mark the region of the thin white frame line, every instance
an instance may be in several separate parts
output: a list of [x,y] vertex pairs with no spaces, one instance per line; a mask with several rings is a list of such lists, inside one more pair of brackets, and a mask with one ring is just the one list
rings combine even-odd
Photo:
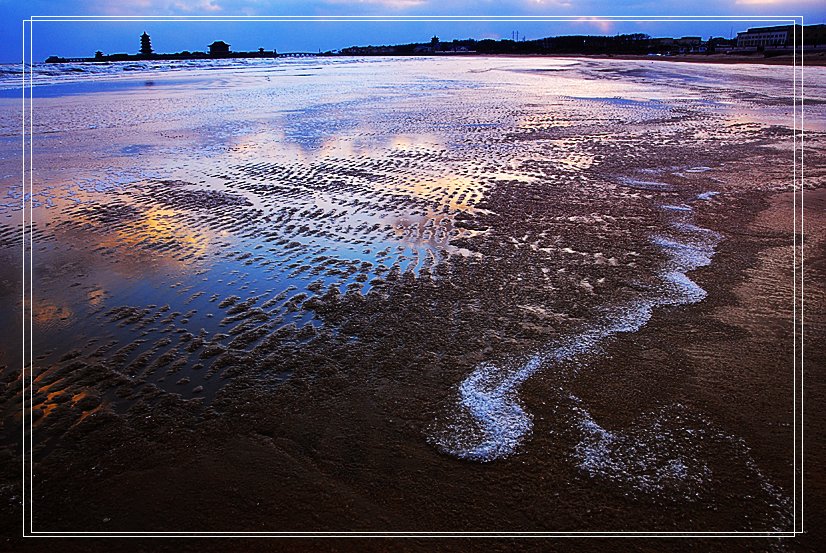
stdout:
[[[596,537],[694,537],[782,537],[795,536],[803,532],[797,530],[797,486],[796,481],[797,471],[795,468],[793,497],[794,507],[794,531],[736,532],[711,532],[707,531],[691,532],[678,531],[670,532],[589,532],[585,531],[565,532],[460,532],[456,533],[447,531],[427,532],[308,532],[288,533],[266,532],[153,532],[149,531],[131,532],[54,532],[34,531],[32,514],[33,508],[33,463],[29,463],[30,480],[29,493],[31,503],[29,511],[31,536],[90,537],[125,537],[136,536],[143,537],[204,536],[217,537],[246,536],[309,536],[328,535],[332,537],[387,536],[517,536],[533,537],[572,536],[583,537],[589,535]],[[23,37],[24,51],[23,61],[24,68],[23,79],[25,84],[25,23],[29,22],[29,56],[33,66],[33,21],[91,22],[95,21],[112,22],[122,21],[133,22],[147,21],[156,22],[173,21],[177,22],[186,21],[185,16],[155,16],[147,20],[136,19],[143,16],[68,16],[64,19],[43,19],[50,16],[32,16],[24,22],[24,33]],[[797,52],[796,26],[800,24],[802,32],[803,16],[777,16],[781,17],[793,17],[793,127],[795,131],[793,137],[793,181],[797,185],[796,169],[797,137],[796,128]],[[33,68],[29,72],[30,95],[29,102],[29,175],[30,187],[33,195]],[[751,18],[743,20],[729,19],[736,16],[719,16],[724,19],[711,19],[715,16],[697,16],[703,18],[696,21],[747,22],[751,21],[766,22],[779,22],[788,23],[787,19],[776,20]],[[246,18],[260,16],[235,16],[230,19],[212,19],[225,16],[194,16],[198,22],[207,18],[212,22],[235,21],[279,21],[279,19],[256,20]],[[584,22],[602,20],[596,16],[578,16],[572,19],[536,19],[544,16],[538,16],[524,21],[580,21]],[[382,16],[353,16],[342,19],[348,21],[360,21],[354,17],[370,17],[362,22],[383,21],[404,21],[421,22],[413,18],[393,19],[374,19]],[[481,19],[482,15],[474,18],[458,20],[471,22],[490,21],[522,21],[521,16],[499,16],[507,19]],[[644,22],[694,21],[682,18],[695,16],[675,16],[670,19],[661,20],[649,18],[661,16],[640,16]],[[29,253],[30,263],[33,263],[33,201],[30,201],[30,234],[29,238],[31,245]],[[29,350],[32,361],[33,359],[33,317],[29,317],[30,337]],[[797,356],[795,352],[795,382],[795,407],[793,415],[797,421],[797,371],[796,366]],[[33,435],[32,416],[28,416],[29,428],[30,454],[33,447]],[[795,290],[795,304],[793,308],[796,333],[796,290],[797,282],[796,274],[793,286]],[[33,271],[29,272],[31,301],[33,301]],[[25,308],[24,311],[24,393],[26,385],[25,374]],[[796,194],[794,194],[795,210],[795,230],[793,238],[796,256]],[[802,121],[802,44],[801,44],[801,125]],[[33,406],[33,379],[29,388],[30,402]],[[312,18],[307,20],[313,22],[328,21],[330,16],[323,16],[328,19]],[[607,19],[603,20],[635,22],[635,19]],[[802,151],[801,153],[801,216],[802,212]],[[25,171],[24,173],[24,223],[25,221]],[[30,362],[29,367],[30,378],[33,378],[33,367]],[[24,440],[24,472],[26,466],[25,438]],[[25,238],[24,240],[24,282],[25,280]],[[801,315],[801,357],[802,355],[802,313]],[[24,401],[24,434],[25,428],[26,405]],[[112,17],[125,17],[129,19],[113,20]],[[802,425],[802,388],[801,390],[801,427]],[[300,21],[293,17],[282,21]],[[801,308],[802,306],[802,271],[801,273]],[[453,19],[438,19],[438,21],[457,21]],[[25,89],[23,95],[24,100],[23,111],[25,115]],[[79,17],[92,17],[96,19],[76,19]],[[796,335],[793,350],[796,351],[797,342]],[[25,507],[24,510],[24,538],[25,534]],[[801,441],[801,468],[803,451]],[[25,119],[23,124],[25,145]],[[801,360],[801,386],[802,384],[802,358]],[[792,269],[796,271],[796,259]],[[797,426],[795,421],[795,442]],[[802,148],[802,128],[801,130],[801,150]],[[801,474],[801,494],[803,484]],[[583,21],[582,17],[591,17]],[[797,454],[793,464],[797,463]],[[446,18],[455,16],[442,16]]]
[[[793,67],[796,67],[796,31],[796,27],[793,27],[794,38],[793,43],[795,47],[793,51]],[[33,117],[32,110],[32,103],[31,100],[29,104],[30,110],[30,118],[29,123],[32,137],[33,137],[32,118]],[[30,29],[30,54],[32,58],[32,64],[33,62],[33,33]],[[31,151],[30,160],[30,165],[33,161],[33,140],[30,140],[30,147]],[[33,192],[33,164],[30,169],[30,179],[32,186],[32,194]],[[796,85],[795,83],[793,95],[793,105],[796,106]],[[33,339],[30,344],[31,355],[29,359],[33,359]],[[30,71],[30,83],[33,88],[33,71]],[[796,496],[795,499],[795,532],[796,530],[796,515],[797,511],[796,506]],[[796,76],[796,70],[793,76],[793,82],[795,82]],[[33,427],[30,432],[30,439],[32,438],[33,432]],[[796,108],[793,112],[793,119],[796,115]],[[30,250],[30,257],[31,259],[33,247]],[[795,162],[793,171],[796,171],[796,162]],[[30,202],[30,209],[31,211],[33,202]],[[32,386],[30,388],[30,394],[33,393]],[[33,493],[32,496],[32,508],[29,510],[33,509]],[[795,224],[795,240],[796,238],[796,222]],[[32,293],[32,301],[33,299],[33,289],[29,291]],[[32,522],[32,533],[34,533],[33,526],[33,519]],[[30,325],[34,324],[30,318]],[[793,153],[796,155],[796,146]],[[796,371],[795,373],[795,386],[796,384]],[[795,184],[797,181],[796,177],[794,177]],[[796,141],[796,134],[793,142]],[[795,484],[795,490],[797,489],[796,482]],[[795,455],[795,464],[797,459]],[[796,20],[793,25],[797,24]],[[24,195],[24,203],[25,201],[25,193]],[[795,209],[795,217],[796,215],[796,207]],[[796,392],[795,394],[795,402],[796,400]],[[796,416],[796,408],[795,410],[795,418]],[[795,479],[796,477],[796,469],[795,471]],[[794,123],[795,127],[796,129],[796,123]],[[795,286],[796,284],[796,277],[795,279]],[[33,281],[31,287],[33,288]],[[796,338],[795,340],[795,347],[796,345]],[[31,232],[30,234],[30,240],[31,238]],[[796,360],[796,354],[795,356],[795,362]],[[29,368],[33,370],[33,367]],[[795,445],[795,451],[797,449]],[[796,194],[795,199],[796,201]],[[33,212],[32,217],[33,219]],[[795,320],[796,322],[796,315]],[[31,426],[31,419],[30,424]]]
[[[795,45],[795,49],[793,51],[793,67],[795,66],[796,54],[796,27],[793,27],[794,34],[794,38],[793,43]],[[33,62],[33,33],[30,29],[30,54],[32,58],[32,64]],[[31,100],[29,104],[30,110],[30,121],[29,119],[31,133],[33,138],[33,129],[31,128],[32,122],[32,103]],[[31,151],[30,160],[30,165],[33,160],[33,140],[30,140],[30,147]],[[33,165],[30,169],[30,180],[33,186]],[[30,71],[30,83],[33,88],[33,71]],[[33,359],[33,339],[30,344],[31,354],[31,359]],[[793,103],[796,107],[796,97],[794,96],[796,93],[796,84],[793,95],[794,98]],[[30,439],[32,438],[33,432],[33,427],[30,433]],[[30,250],[30,258],[32,255],[33,246]],[[30,389],[30,394],[33,393],[33,385]],[[793,117],[796,116],[796,112],[797,111],[793,110]],[[33,290],[29,290],[32,295],[32,301],[33,299]],[[796,76],[796,71],[793,77],[793,83]],[[32,522],[32,533],[34,533],[33,526],[33,519]],[[33,493],[32,495],[32,510],[33,508]],[[30,209],[31,211],[33,201],[30,205]],[[795,375],[795,386],[796,384],[796,373]],[[795,506],[795,517],[797,510]],[[30,326],[32,323],[31,318],[30,320]],[[797,488],[796,483],[795,485],[795,491]],[[796,162],[794,168],[796,171]],[[796,20],[793,25],[797,24]],[[796,147],[794,152],[796,155]],[[796,232],[796,224],[795,226],[795,234]],[[795,524],[795,532],[796,530],[796,522]],[[795,176],[795,183],[797,182]],[[796,477],[796,470],[795,472],[795,479]],[[24,202],[25,200],[25,194],[24,196]],[[796,278],[795,280],[795,286],[796,284]],[[32,283],[32,289],[33,287],[33,281]],[[31,366],[30,369],[34,369]],[[795,417],[796,415],[796,409],[795,411]],[[797,460],[795,456],[795,462]],[[680,532],[681,534],[684,532]],[[795,214],[796,216],[796,209]],[[796,339],[795,344],[796,346]],[[795,398],[796,400],[796,393]],[[30,424],[31,426],[31,419]],[[796,239],[796,233],[795,236]],[[796,361],[796,355],[795,358]],[[796,502],[796,496],[795,499]]]
[[640,531],[636,532],[584,531],[457,531],[440,530],[440,531],[346,531],[242,531],[238,532],[224,531],[102,531],[77,532],[71,531],[35,531],[31,537],[50,535],[65,537],[84,536],[162,535],[163,537],[176,536],[247,536],[251,537],[262,536],[328,536],[351,535],[380,536],[420,536],[439,535],[488,536],[568,536],[586,537],[644,536],[649,536],[669,538],[680,537],[725,537],[736,538],[789,536],[803,533],[802,531],[730,532],[702,532],[682,531],[672,532]]
[[[800,280],[799,284],[801,302],[800,311],[800,324],[796,317],[794,321],[796,332],[799,324],[800,350],[800,355],[799,359],[801,372],[803,364],[803,327],[802,322],[803,318],[802,299],[803,273],[803,250],[805,242],[803,239],[803,195],[804,189],[803,185],[802,170],[799,178],[800,202]],[[800,119],[799,128],[795,128],[795,144],[799,143],[798,133],[802,131],[803,124],[802,115],[802,89],[799,106],[800,112]],[[802,485],[802,458],[798,459],[797,450],[797,444],[795,444],[795,455],[796,465],[801,472],[800,481]],[[801,44],[800,77],[802,82],[803,31],[801,26],[801,33],[800,40]],[[798,530],[797,516],[799,510],[795,501],[795,530]],[[799,399],[798,394],[795,393],[795,410],[797,413],[797,406]],[[797,249],[795,249],[795,267],[798,259]],[[797,384],[798,372],[795,370],[795,384]],[[798,425],[795,425],[795,437],[799,430]],[[802,141],[800,142],[801,156],[801,164],[802,162]],[[797,305],[798,294],[795,294],[794,300]],[[795,101],[795,113],[798,109],[798,103]],[[795,171],[797,171],[797,158],[795,161]],[[801,415],[799,422],[801,426],[803,421]],[[802,514],[799,521],[802,527]],[[798,193],[795,189],[795,199]],[[802,394],[802,384],[799,392]],[[797,226],[795,229],[795,236],[797,233]],[[800,507],[802,510],[802,497]],[[794,186],[798,186],[797,180]],[[797,335],[796,340],[795,346],[797,346]]]
[[[799,361],[797,354],[799,350],[797,342],[799,333],[797,310],[797,292],[800,287],[796,277],[794,287],[794,300],[796,312],[793,322],[795,331],[794,335],[795,343],[793,349],[795,353],[794,392],[794,410],[796,419],[794,432],[795,440],[794,446],[795,484],[795,490],[797,489],[799,462],[797,454],[797,440],[799,419],[797,411],[798,397],[798,373],[797,369]],[[799,184],[797,174],[799,119],[794,129],[794,171],[795,179],[793,191],[795,208],[795,224],[794,235],[797,242],[797,203],[798,187],[802,195],[802,188]],[[795,90],[793,110],[796,118],[798,113],[797,79],[798,71],[797,48],[795,48],[794,56],[795,64]],[[794,516],[795,530],[798,526],[798,506],[797,497],[795,493],[794,508],[795,506]],[[796,246],[793,255],[795,270],[797,270],[797,263],[798,255]],[[797,28],[794,28],[795,44],[797,46]]]
[[734,538],[745,539],[771,539],[794,538],[804,532],[788,532],[781,534],[752,534],[740,536],[718,535],[699,536],[694,534],[687,534],[676,536],[669,536],[657,534],[648,534],[632,535],[626,534],[592,535],[520,533],[512,534],[490,534],[478,535],[446,532],[438,533],[414,533],[384,534],[344,533],[323,535],[315,534],[264,534],[252,536],[245,534],[224,534],[213,536],[202,533],[159,535],[155,534],[147,535],[126,533],[122,534],[90,534],[66,536],[57,534],[30,534],[23,537],[32,538],[57,538],[68,539],[115,538],[168,539],[172,538],[249,539],[268,539],[277,538],[308,539],[325,539],[334,538],[338,539],[355,538],[414,538],[418,539],[429,538],[437,539],[452,538],[476,538],[487,539],[498,538],[561,539],[570,538],[574,539],[591,538],[618,539],[616,538],[635,539],[643,538],[652,539],[665,539],[672,540],[677,538],[716,539]]
[[[441,535],[494,536],[532,535],[539,536],[570,535],[580,537],[584,534],[599,537],[616,537],[618,533],[609,531],[449,531],[356,531],[352,532],[340,531],[247,531],[241,532],[219,531],[155,531],[91,531],[87,532],[61,531],[35,531],[34,536],[55,535],[64,537],[68,534],[85,536],[94,535],[132,535],[161,534],[165,537],[179,535],[212,535],[222,536],[226,535],[265,536],[307,536],[372,535],[376,536]],[[702,537],[733,537],[731,538],[786,536],[803,533],[799,531],[720,531],[696,531],[626,531],[619,535],[667,537],[668,538],[697,536]]]
[[59,18],[70,21],[80,18],[95,18],[101,21],[106,21],[113,18],[138,19],[147,17],[177,20],[200,19],[222,19],[227,18],[239,20],[247,20],[255,18],[263,18],[288,21],[303,18],[313,19],[332,18],[347,20],[362,18],[381,20],[389,18],[410,19],[423,18],[439,20],[458,18],[470,21],[484,20],[493,17],[510,20],[519,19],[527,19],[552,18],[585,22],[601,20],[607,18],[613,18],[631,21],[647,21],[664,17],[670,20],[682,21],[691,18],[713,21],[728,21],[734,18],[741,18],[748,17],[748,21],[760,21],[771,19],[795,17],[802,20],[802,16],[780,15],[757,15],[753,16],[733,15],[708,16],[700,15],[670,16],[665,15],[637,16],[607,15],[603,16],[593,15],[569,15],[563,16],[541,15],[499,15],[495,16],[481,15],[405,15],[401,14],[397,15],[292,15],[288,16],[270,15],[216,15],[212,16],[200,15],[124,15],[41,15],[31,16],[31,19],[40,20],[46,18]]
[[[800,253],[800,399],[800,517],[800,531],[803,531],[803,454],[803,399],[804,349],[805,345],[803,327],[803,320],[805,316],[805,311],[803,307],[803,294],[804,272],[803,268],[804,258],[802,247]],[[800,242],[805,245],[806,226],[804,221],[803,196],[804,187],[803,170],[803,135],[805,131],[803,120],[804,109],[803,104],[803,62],[805,34],[802,15],[800,21]]]
[[311,539],[378,538],[414,538],[418,539],[429,538],[437,539],[452,538],[474,538],[489,539],[498,538],[561,539],[570,538],[574,539],[593,538],[615,539],[619,538],[632,539],[644,538],[649,539],[666,539],[671,540],[679,538],[712,539],[738,538],[743,539],[774,539],[795,538],[804,532],[788,532],[781,534],[766,534],[735,536],[723,535],[714,535],[700,536],[693,534],[687,534],[676,536],[668,536],[656,534],[642,534],[638,535],[620,534],[612,534],[601,536],[590,534],[583,535],[565,534],[540,534],[532,533],[471,535],[462,533],[420,533],[383,534],[345,533],[324,535],[314,534],[265,534],[252,536],[244,534],[224,534],[213,536],[202,533],[161,535],[153,534],[149,535],[135,534],[90,534],[66,536],[57,534],[30,534],[23,537],[30,538],[53,538],[70,539],[115,538],[168,539],[172,538],[249,539],[270,539],[274,538]]
[[[198,22],[283,22],[287,23],[304,22],[424,22],[573,22],[582,23],[605,22],[635,22],[632,20],[607,18],[586,20],[572,19],[501,19],[497,18],[469,20],[465,19],[446,19],[435,21],[428,19],[399,19],[391,17],[382,20],[374,19],[354,19],[340,20],[327,17],[323,18],[307,19],[274,20],[270,19],[248,19],[244,20],[232,19],[218,19],[189,21],[178,19],[162,19],[151,17],[141,19],[75,19],[67,20],[55,18],[43,19],[36,19],[40,22],[176,22],[187,22],[191,23]],[[786,19],[767,19],[758,21],[764,23],[784,23],[790,21]],[[755,21],[750,19],[733,19],[720,21],[725,23],[734,22],[746,23]],[[713,20],[695,19],[686,19],[679,22],[713,22]],[[644,20],[644,22],[675,22],[669,19]]]
[[23,449],[22,484],[23,502],[22,500],[23,516],[22,523],[24,536],[26,532],[26,506],[27,498],[26,473],[27,469],[26,454],[26,442],[27,438],[26,427],[27,418],[26,397],[26,379],[27,375],[26,366],[26,267],[25,259],[26,249],[26,135],[26,94],[28,90],[26,83],[26,23],[25,19],[22,23],[22,110],[21,114],[22,134],[22,252],[23,259],[22,270],[22,311],[22,319],[21,323],[23,336],[22,351],[22,379],[23,389],[21,395],[21,401],[23,405],[22,443]]
[[[793,330],[793,395],[792,399],[793,413],[793,490],[797,489],[797,395],[797,313],[796,309],[797,299],[797,220],[796,216],[797,178],[797,92],[797,58],[796,54],[797,46],[796,24],[793,28],[793,154],[793,186],[792,190],[793,196],[793,245],[792,249],[793,257],[793,318],[792,322]],[[797,530],[797,502],[796,493],[793,493],[793,528]]]
[[[804,521],[803,516],[803,426],[804,422],[803,413],[803,346],[804,342],[803,323],[804,314],[803,307],[803,252],[801,248],[800,267],[800,368],[798,372],[800,376],[800,404],[799,408],[800,430],[799,444],[800,456],[800,472],[799,519],[800,531],[802,534]],[[803,239],[805,232],[803,225],[803,193],[804,189],[803,168],[803,65],[805,30],[803,16],[800,16],[800,235],[801,243],[805,243]],[[795,497],[798,498],[797,490],[795,490]]]
[[[33,284],[33,229],[34,178],[33,159],[33,104],[34,90],[33,77],[34,73],[33,66],[34,62],[33,53],[33,22],[29,21],[29,60],[30,64],[29,79],[29,155],[29,280],[29,352],[28,361],[30,384],[29,388],[30,396],[29,404],[30,409],[34,407],[33,394],[34,371],[33,360],[33,315],[34,307]],[[30,503],[29,514],[30,532],[34,533],[33,522],[34,507],[33,502],[34,493],[33,478],[33,412],[30,411],[29,417],[30,433],[29,437],[31,446],[29,452],[32,457],[29,464],[30,479],[29,483]]]

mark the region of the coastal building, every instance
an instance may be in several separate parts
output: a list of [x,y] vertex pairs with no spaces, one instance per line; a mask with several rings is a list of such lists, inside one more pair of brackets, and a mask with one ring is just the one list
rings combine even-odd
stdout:
[[141,45],[140,50],[140,54],[147,56],[152,55],[153,51],[152,49],[150,36],[144,31],[140,38]]
[[712,37],[706,44],[706,52],[711,54],[730,53],[736,46],[736,39],[727,39],[723,37]]
[[746,31],[737,33],[737,47],[745,49],[788,48],[793,47],[796,40],[798,46],[817,46],[826,44],[826,25],[822,24],[804,26],[796,25],[788,25],[751,28]]
[[706,50],[701,37],[697,36],[685,36],[680,38],[675,39],[674,43],[677,49],[677,53],[683,54],[696,53],[701,53]]
[[744,32],[737,33],[737,48],[754,48],[779,47],[791,45],[794,27],[791,25],[751,28]]
[[644,40],[650,53],[673,54],[693,54],[707,52],[707,43],[704,42],[701,37],[695,36],[685,36],[678,38],[673,38],[667,37],[639,39]]
[[673,40],[677,45],[685,47],[695,47],[699,46],[702,42],[702,38],[698,36],[686,36]]
[[367,46],[365,47],[353,46],[339,50],[341,55],[390,55],[396,53],[396,48],[388,46]]
[[209,52],[210,56],[216,57],[225,56],[229,55],[230,51],[230,45],[222,41],[216,41],[209,45]]

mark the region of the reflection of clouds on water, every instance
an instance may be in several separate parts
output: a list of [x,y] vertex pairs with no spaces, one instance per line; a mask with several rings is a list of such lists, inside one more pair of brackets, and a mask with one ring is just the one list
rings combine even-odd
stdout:
[[35,323],[40,327],[51,326],[65,326],[69,320],[74,314],[71,308],[67,305],[59,305],[48,299],[37,299],[32,314]]
[[[162,260],[185,264],[188,258],[201,256],[207,252],[210,242],[209,235],[202,230],[195,230],[187,225],[179,210],[167,207],[151,206],[144,209],[137,209],[129,216],[119,215],[116,221],[98,221],[88,216],[81,215],[75,219],[74,224],[82,225],[85,223],[97,243],[97,247],[117,257],[123,256],[127,266],[131,266],[137,272],[141,272],[141,265],[132,263],[127,259],[139,254],[152,257],[157,252],[170,251],[173,255],[163,256]],[[85,213],[95,214],[97,210],[93,207]]]
[[94,307],[101,306],[106,296],[106,291],[103,289],[95,289],[87,292],[87,297],[90,305]]

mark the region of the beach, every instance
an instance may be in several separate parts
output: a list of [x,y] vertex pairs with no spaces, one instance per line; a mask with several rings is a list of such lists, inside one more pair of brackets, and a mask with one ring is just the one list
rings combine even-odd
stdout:
[[[493,58],[453,59],[350,58],[228,63],[215,67],[138,66],[130,73],[35,77],[29,158],[34,187],[25,215],[20,180],[20,92],[3,95],[1,245],[5,337],[23,336],[23,321],[32,320],[31,399],[24,405],[21,340],[5,339],[0,357],[4,382],[2,457],[12,466],[21,460],[24,422],[33,466],[31,514],[38,530],[93,532],[780,532],[793,528],[798,478],[806,481],[807,505],[824,505],[824,481],[813,467],[823,441],[809,440],[803,472],[795,473],[797,362],[806,367],[805,405],[822,399],[824,271],[824,158],[826,75],[817,67],[806,73],[805,190],[796,192],[792,67],[608,60]],[[816,551],[817,535],[778,541],[708,539],[701,550]],[[17,470],[0,482],[10,499],[3,519],[18,527],[24,489]],[[21,230],[25,216],[32,263],[31,302],[23,303]],[[392,542],[314,542],[319,550],[387,550]],[[824,418],[811,407],[801,429],[810,437],[823,431]],[[508,550],[514,541],[473,542],[474,548]],[[604,540],[605,551],[628,551],[629,542]],[[405,548],[432,550],[432,541],[406,541]],[[593,544],[575,540],[558,544],[587,552]],[[36,551],[38,544],[8,540],[9,547]],[[823,513],[813,507],[806,524],[814,529]],[[543,550],[548,542],[519,542],[521,548]],[[686,542],[665,540],[666,550],[684,550]],[[436,548],[458,549],[471,543],[440,542]],[[802,355],[795,321],[803,313]],[[795,294],[803,270],[804,302]]]

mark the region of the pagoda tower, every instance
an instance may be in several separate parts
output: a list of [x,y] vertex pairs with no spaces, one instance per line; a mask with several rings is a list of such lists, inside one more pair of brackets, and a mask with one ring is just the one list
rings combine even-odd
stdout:
[[140,36],[141,44],[140,53],[143,55],[151,55],[153,52],[151,44],[150,36],[145,32]]

